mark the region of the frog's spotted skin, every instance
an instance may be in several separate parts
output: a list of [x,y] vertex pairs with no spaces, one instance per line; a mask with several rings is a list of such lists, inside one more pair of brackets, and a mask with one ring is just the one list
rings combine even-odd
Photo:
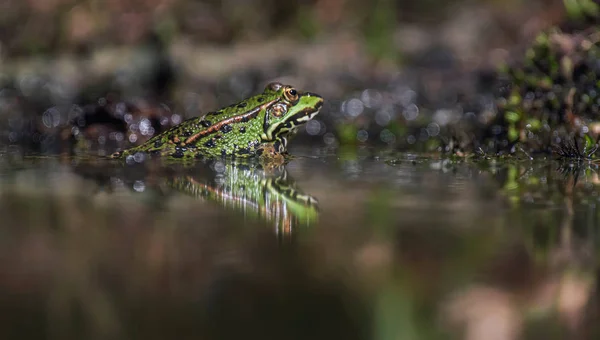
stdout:
[[218,111],[208,113],[202,117],[189,119],[163,133],[156,136],[141,145],[112,155],[113,158],[121,158],[141,152],[176,158],[212,158],[224,156],[249,157],[260,155],[264,149],[274,149],[280,153],[285,153],[288,141],[296,132],[297,127],[309,121],[318,113],[323,103],[323,98],[311,92],[301,92],[288,85],[283,85],[279,83],[270,83],[265,89],[263,93],[247,99]]

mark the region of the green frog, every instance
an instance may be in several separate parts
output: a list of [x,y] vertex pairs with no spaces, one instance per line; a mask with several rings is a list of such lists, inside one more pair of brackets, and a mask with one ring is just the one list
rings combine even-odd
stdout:
[[289,139],[296,133],[297,128],[317,115],[323,104],[323,98],[317,94],[300,91],[289,85],[274,82],[267,85],[262,93],[217,111],[210,112],[203,116],[189,119],[174,127],[150,139],[143,144],[126,150],[114,153],[111,158],[123,158],[140,152],[175,158],[213,158],[230,156],[243,158],[270,155],[275,157],[286,154]]

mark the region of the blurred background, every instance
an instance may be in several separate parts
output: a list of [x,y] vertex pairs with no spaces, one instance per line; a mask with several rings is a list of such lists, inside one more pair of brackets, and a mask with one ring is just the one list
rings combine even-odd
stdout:
[[[0,325],[0,339],[154,339],[175,338],[222,339],[498,339],[598,339],[600,256],[600,167],[577,149],[563,149],[567,165],[547,157],[534,162],[527,150],[514,148],[513,140],[561,141],[552,124],[567,125],[567,132],[591,132],[600,107],[598,49],[582,58],[568,53],[575,46],[598,46],[598,6],[593,0],[300,0],[1,0],[0,5]],[[104,162],[97,157],[141,142],[189,117],[226,106],[261,91],[268,82],[277,80],[324,96],[326,103],[320,114],[303,127],[290,149],[297,157],[283,168],[285,175],[217,163],[186,168],[150,163],[127,166]],[[498,102],[511,102],[498,84],[499,68],[532,58],[531,43],[540,42],[540,32],[556,31],[567,69],[585,78],[554,79],[565,87],[513,86],[522,97],[553,104],[539,115],[527,115],[530,103],[513,115],[498,109]],[[483,157],[474,160],[439,157],[440,137],[454,134],[467,140],[495,136],[499,146],[524,153],[510,159]],[[572,87],[583,94],[581,115],[564,122],[565,100],[572,106]],[[307,208],[282,194],[301,192],[314,197],[319,206]],[[540,66],[533,82],[548,78]],[[304,213],[312,222],[300,224],[297,217]],[[537,138],[536,131],[545,131],[551,139]]]
[[327,100],[321,115],[302,130],[301,136],[321,145],[376,143],[403,147],[437,137],[440,128],[470,115],[495,114],[493,91],[494,72],[500,64],[520,59],[527,47],[541,31],[555,25],[571,30],[591,25],[579,12],[568,14],[566,3],[574,3],[576,8],[590,2],[573,0],[521,1],[410,1],[308,0],[292,2],[262,0],[196,1],[176,0],[128,1],[6,0],[1,3],[0,26],[0,135],[2,142],[44,152],[80,151],[104,154],[115,149],[141,143],[151,135],[185,118],[222,107],[262,90],[267,81],[277,80],[324,95]]

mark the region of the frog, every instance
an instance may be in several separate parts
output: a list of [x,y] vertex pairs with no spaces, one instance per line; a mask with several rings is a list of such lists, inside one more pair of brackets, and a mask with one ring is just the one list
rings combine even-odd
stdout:
[[268,83],[261,93],[219,110],[209,112],[204,115],[188,119],[162,133],[151,138],[143,144],[112,154],[110,158],[123,159],[141,152],[171,159],[210,159],[231,157],[236,158],[245,158],[258,157],[268,162],[274,160],[281,161],[287,154],[288,141],[297,133],[298,128],[312,119],[319,113],[325,100],[318,94],[299,90],[292,86],[276,82]]

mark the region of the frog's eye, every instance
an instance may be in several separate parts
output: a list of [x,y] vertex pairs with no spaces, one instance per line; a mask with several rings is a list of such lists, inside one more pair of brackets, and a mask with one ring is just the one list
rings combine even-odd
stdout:
[[277,105],[273,105],[270,110],[271,115],[275,116],[276,117],[280,117],[284,115],[287,111],[287,107],[285,105],[279,104],[275,104]]
[[298,94],[296,90],[292,88],[287,88],[284,93],[287,100],[294,102],[298,100]]

